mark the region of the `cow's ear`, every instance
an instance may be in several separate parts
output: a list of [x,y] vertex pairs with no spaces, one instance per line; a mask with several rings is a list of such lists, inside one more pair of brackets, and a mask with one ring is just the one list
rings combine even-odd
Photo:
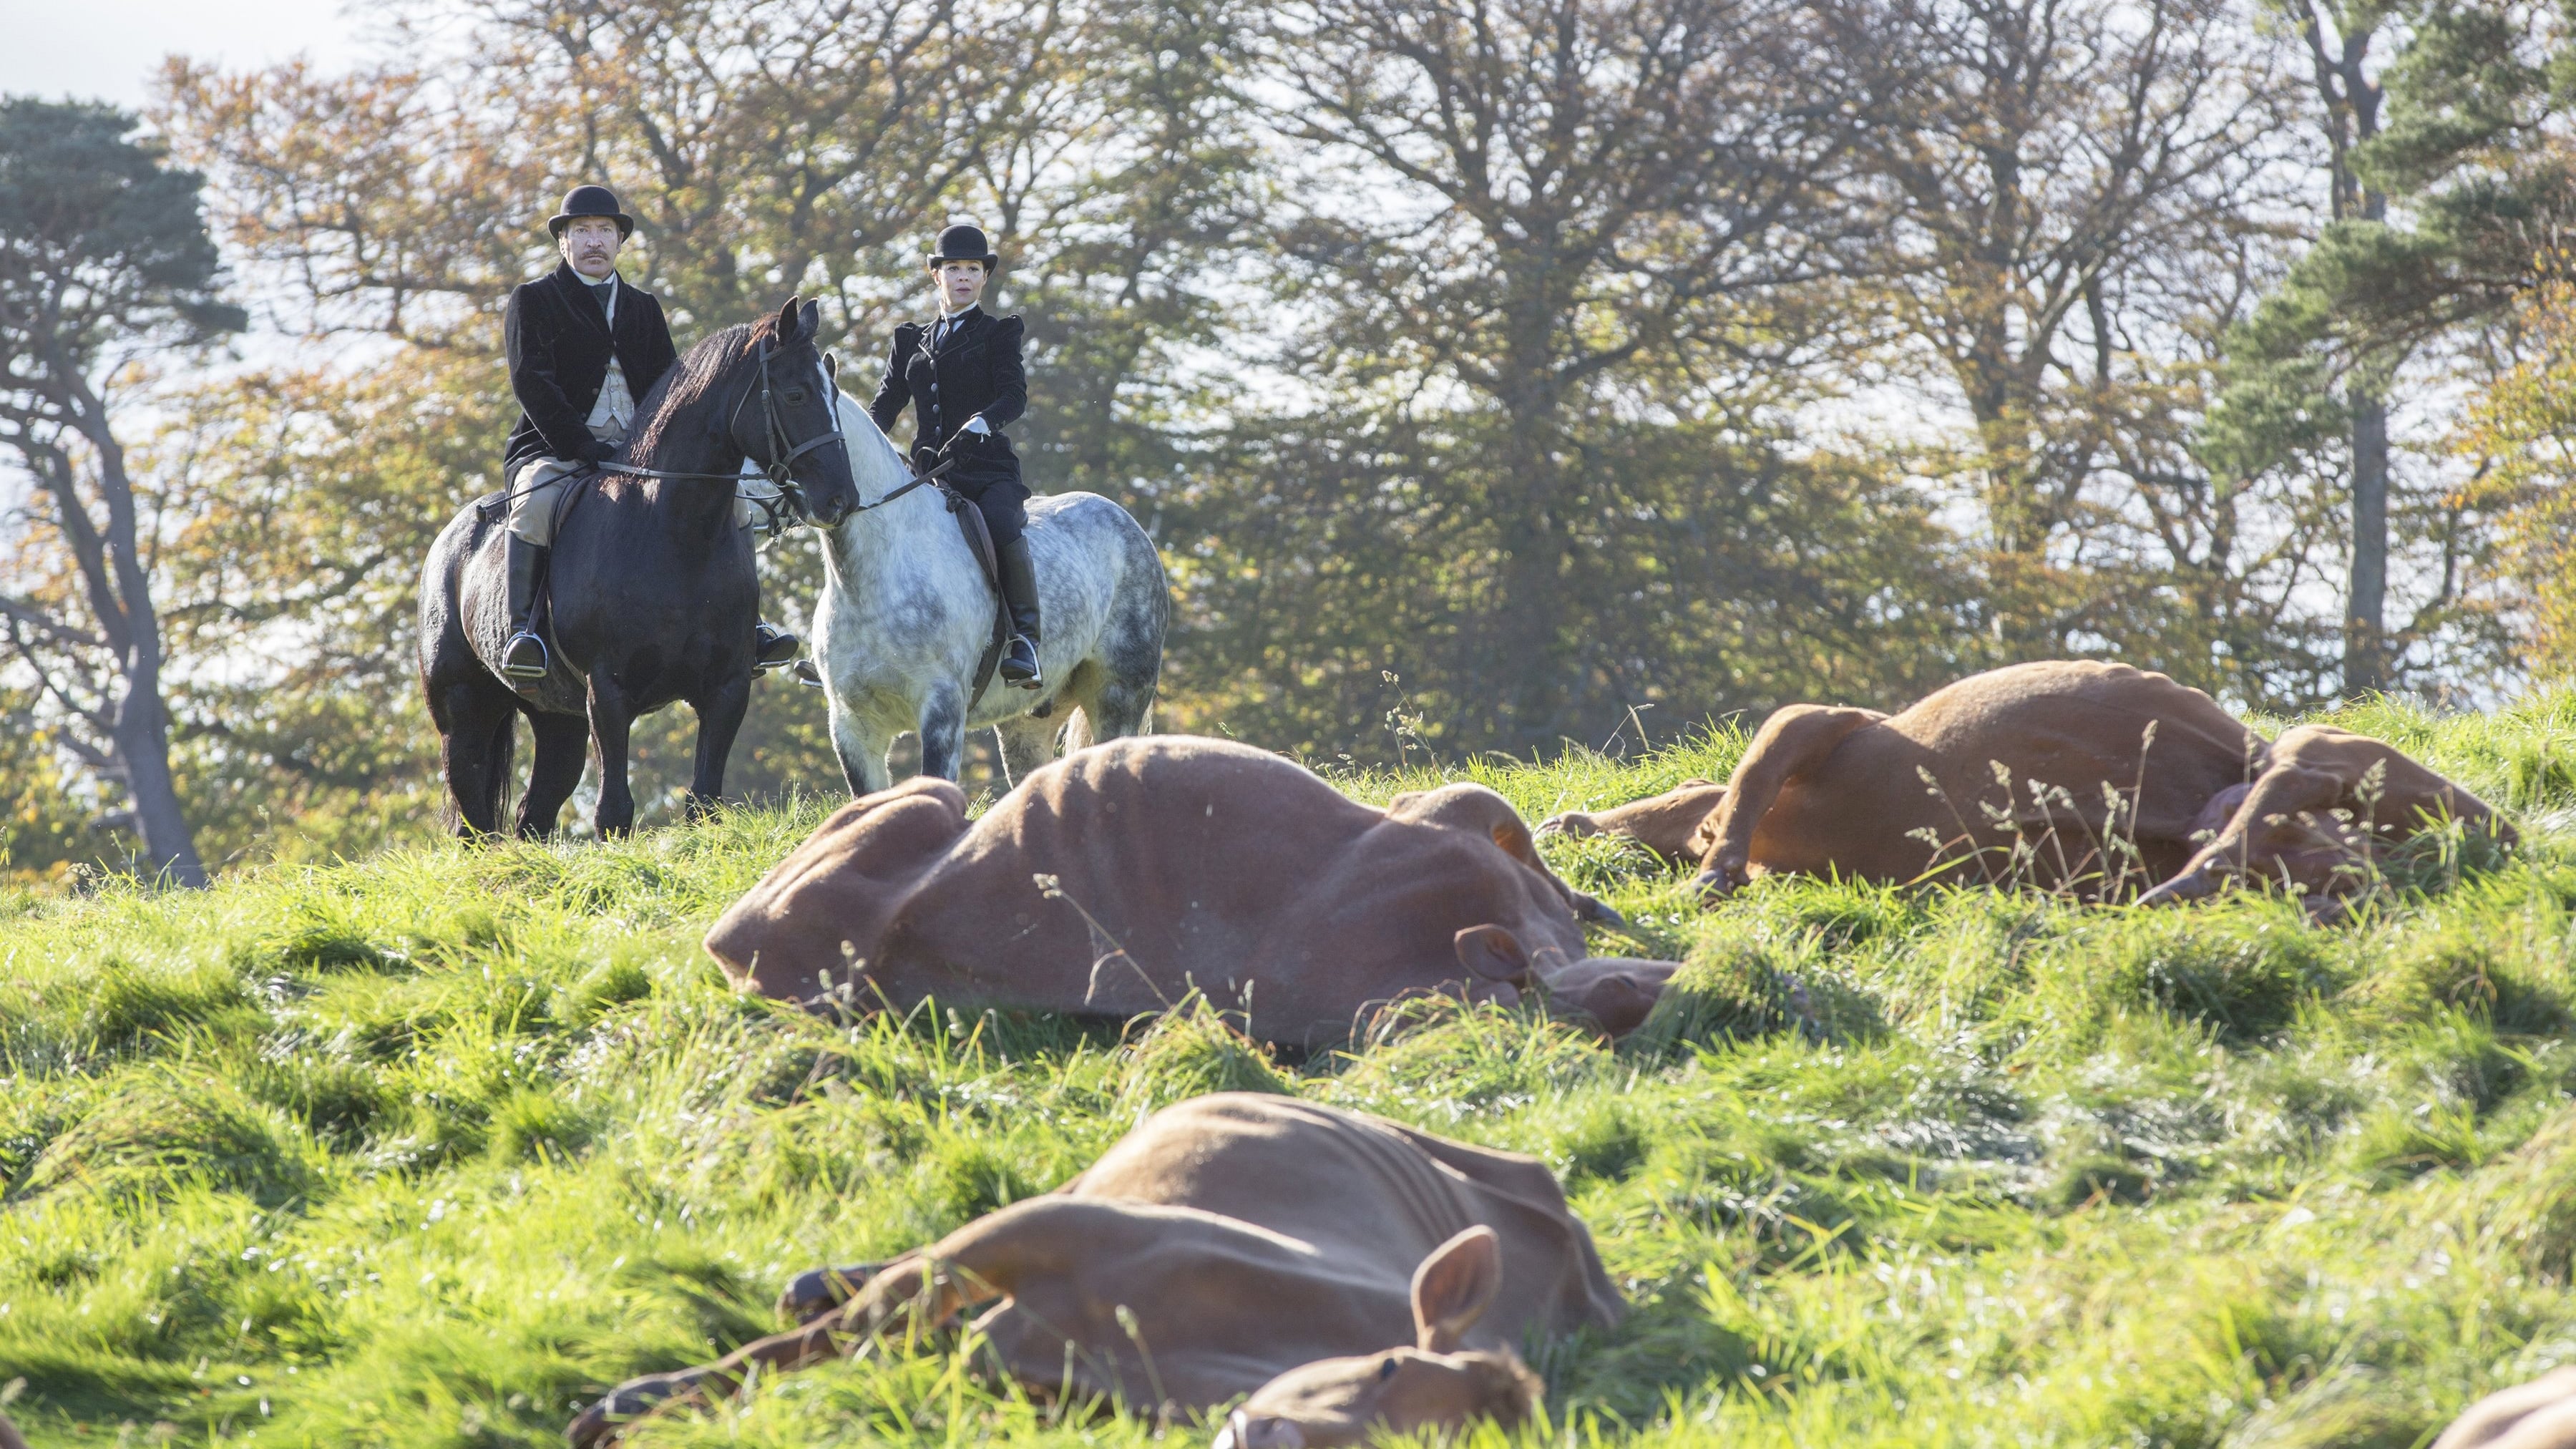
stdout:
[[1437,1248],[1417,1267],[1411,1282],[1412,1305],[1417,1329],[1417,1347],[1425,1352],[1454,1353],[1467,1330],[1483,1315],[1498,1293],[1502,1269],[1499,1238],[1492,1228],[1480,1225],[1462,1231]]
[[1497,847],[1524,863],[1539,864],[1533,840],[1526,826],[1516,817],[1495,822],[1489,833]]
[[1487,924],[1460,929],[1453,938],[1453,947],[1461,964],[1473,975],[1498,982],[1518,983],[1528,979],[1531,967],[1529,955],[1511,931],[1499,925]]

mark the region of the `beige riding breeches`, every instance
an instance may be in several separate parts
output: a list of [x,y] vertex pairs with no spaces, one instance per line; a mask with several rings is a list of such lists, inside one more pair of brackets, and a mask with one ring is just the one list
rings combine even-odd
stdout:
[[526,463],[510,480],[509,532],[537,548],[550,546],[555,518],[567,480],[579,465],[562,459],[544,458]]

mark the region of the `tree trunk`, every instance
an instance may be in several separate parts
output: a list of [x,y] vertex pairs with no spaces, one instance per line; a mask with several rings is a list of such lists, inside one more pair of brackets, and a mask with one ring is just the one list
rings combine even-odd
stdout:
[[2352,699],[2386,688],[2386,661],[2384,657],[2384,611],[2389,540],[2387,518],[2389,458],[2386,404],[2378,397],[2356,394],[2352,400],[2352,543],[2343,670],[2343,694]]
[[145,667],[129,668],[126,691],[117,708],[114,735],[151,877],[188,888],[204,887],[209,882],[193,842],[169,766],[166,715],[157,686],[158,660]]
[[[164,650],[141,551],[134,494],[122,447],[110,427],[104,400],[73,372],[62,387],[76,427],[98,455],[98,487],[109,514],[100,549],[76,549],[92,598],[119,617],[101,619],[103,630],[117,645],[125,689],[115,708],[112,733],[125,777],[150,879],[198,889],[208,884],[169,766],[167,713],[158,683]],[[91,526],[67,475],[56,494],[66,530],[74,528],[73,512],[81,511],[81,527]]]

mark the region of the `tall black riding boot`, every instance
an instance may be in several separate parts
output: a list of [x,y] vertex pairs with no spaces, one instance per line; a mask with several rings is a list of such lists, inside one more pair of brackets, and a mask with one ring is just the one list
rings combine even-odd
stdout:
[[1043,687],[1035,648],[1041,635],[1037,584],[1026,538],[1016,536],[997,550],[1003,596],[1015,629],[997,671],[1008,685],[1030,689]]
[[524,681],[542,679],[549,669],[546,645],[532,630],[532,614],[535,606],[537,575],[548,551],[513,534],[507,536],[506,555],[507,603],[513,633],[504,647],[500,672],[510,679]]
[[755,673],[764,673],[796,662],[801,646],[798,636],[792,632],[764,621],[755,623]]

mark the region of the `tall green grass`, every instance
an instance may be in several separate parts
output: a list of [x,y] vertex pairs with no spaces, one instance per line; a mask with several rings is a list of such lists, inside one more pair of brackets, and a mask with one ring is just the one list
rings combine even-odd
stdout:
[[[1621,1329],[1541,1353],[1552,1419],[1529,1442],[2411,1446],[2485,1388],[2576,1359],[2576,1044],[2576,701],[2554,696],[2490,718],[2437,719],[2384,705],[2350,715],[2521,814],[2531,843],[2502,866],[2407,874],[2351,921],[2318,928],[2291,903],[2251,894],[2161,913],[1981,891],[1898,892],[1834,881],[1765,882],[1702,914],[1683,879],[1618,841],[1547,842],[1553,861],[1631,920],[1600,948],[1690,962],[1658,1018],[1618,1050],[1532,1012],[1430,1005],[1315,1060],[1275,1062],[1199,1013],[1122,1033],[1047,1020],[935,1013],[838,1026],[730,995],[696,943],[708,920],[820,820],[821,808],[745,813],[606,845],[397,851],[355,864],[249,872],[206,892],[0,900],[0,1382],[33,1442],[541,1445],[602,1385],[708,1357],[773,1328],[769,1300],[798,1270],[889,1255],[1066,1178],[1152,1108],[1207,1089],[1288,1091],[1545,1157],[1559,1170],[1635,1309]],[[648,1424],[640,1444],[1144,1443],[1155,1424],[1075,1415],[976,1377],[967,1345],[835,1365],[762,1385],[747,1403]],[[1537,817],[1725,774],[1743,739],[1722,733],[1636,761],[1452,762]],[[1372,800],[1443,777],[1422,771],[1342,782]]]

